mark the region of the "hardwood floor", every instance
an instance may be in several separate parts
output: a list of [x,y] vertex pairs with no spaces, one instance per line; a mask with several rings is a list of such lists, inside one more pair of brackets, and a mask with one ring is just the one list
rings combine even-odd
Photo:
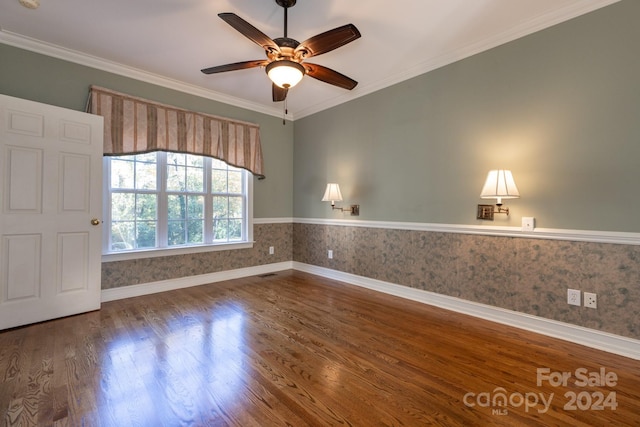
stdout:
[[[640,362],[611,354],[299,272],[287,271],[266,277],[259,276],[106,303],[100,311],[0,332],[0,419],[7,426],[49,425],[58,426],[401,426],[542,425],[547,426],[640,425]],[[562,372],[570,373],[565,385],[561,384]]]

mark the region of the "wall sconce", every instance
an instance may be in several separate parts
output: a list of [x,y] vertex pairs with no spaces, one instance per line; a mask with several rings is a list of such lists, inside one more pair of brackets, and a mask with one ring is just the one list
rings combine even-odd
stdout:
[[481,198],[486,199],[496,198],[497,211],[493,205],[478,205],[477,215],[477,219],[490,220],[494,220],[494,213],[504,213],[509,216],[509,208],[502,208],[502,199],[520,198],[520,195],[510,170],[491,170],[488,174],[480,195]]
[[343,200],[339,186],[337,183],[328,183],[323,197],[321,201],[330,201],[332,209],[338,209],[343,212],[346,210],[350,212],[352,216],[359,216],[359,205],[351,205],[350,208],[336,207],[335,204],[336,201],[341,201]]

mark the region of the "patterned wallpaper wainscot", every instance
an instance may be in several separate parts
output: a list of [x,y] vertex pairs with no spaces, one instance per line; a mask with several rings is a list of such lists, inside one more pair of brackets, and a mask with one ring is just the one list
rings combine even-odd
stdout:
[[[325,224],[295,223],[293,227],[294,240],[293,261],[455,297],[640,340],[640,246],[634,245],[443,232]],[[597,293],[598,309],[567,305],[567,288]],[[333,250],[333,260],[327,257],[327,249]]]
[[[292,261],[292,223],[269,223],[267,224],[254,224],[254,246],[250,249],[224,250],[189,254],[106,262],[102,263],[102,290],[200,275],[287,261]],[[269,255],[269,246],[276,248],[274,255]]]

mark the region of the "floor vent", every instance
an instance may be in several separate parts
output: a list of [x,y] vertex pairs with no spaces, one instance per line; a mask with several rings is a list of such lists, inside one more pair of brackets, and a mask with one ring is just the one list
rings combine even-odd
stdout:
[[258,277],[263,278],[269,277],[272,276],[276,276],[276,273],[265,273],[267,274],[258,275]]

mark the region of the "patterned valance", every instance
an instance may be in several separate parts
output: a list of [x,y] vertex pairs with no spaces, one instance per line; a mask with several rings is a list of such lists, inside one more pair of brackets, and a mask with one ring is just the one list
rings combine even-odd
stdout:
[[264,178],[262,152],[258,125],[186,110],[131,96],[95,86],[91,86],[87,108],[87,112],[104,116],[104,155],[124,155],[158,151],[180,152],[214,157],[234,166],[246,169],[260,178]]

